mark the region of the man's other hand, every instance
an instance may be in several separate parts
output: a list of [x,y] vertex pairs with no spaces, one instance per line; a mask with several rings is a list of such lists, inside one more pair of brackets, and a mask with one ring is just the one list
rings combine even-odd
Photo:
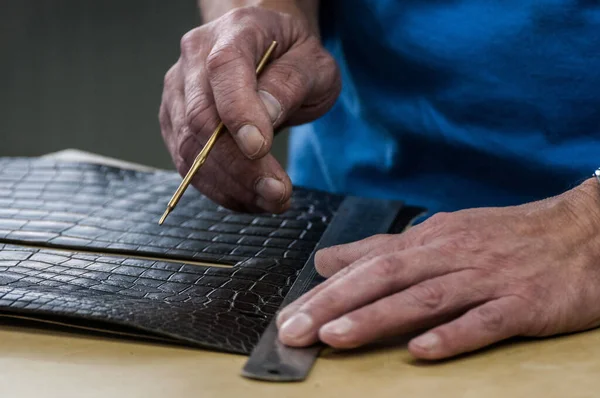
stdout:
[[514,336],[544,336],[585,330],[600,325],[600,191],[595,180],[590,179],[580,186],[562,195],[538,202],[513,207],[472,209],[437,215],[399,235],[379,235],[358,242],[320,250],[316,257],[316,268],[327,280],[285,308],[278,316],[279,337],[283,343],[293,346],[304,346],[320,340],[336,348],[358,347],[378,339],[402,334],[427,331],[410,341],[408,348],[415,357],[426,359],[440,359],[475,350]]

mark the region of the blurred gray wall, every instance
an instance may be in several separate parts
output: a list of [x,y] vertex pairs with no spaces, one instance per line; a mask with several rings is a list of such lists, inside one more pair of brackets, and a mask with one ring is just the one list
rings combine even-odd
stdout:
[[[199,14],[194,0],[0,0],[0,147],[0,156],[35,156],[67,148],[75,148],[163,168],[172,168],[172,164],[163,144],[157,118],[164,74],[179,56],[179,37],[199,24]],[[285,134],[276,139],[274,154],[285,164]]]

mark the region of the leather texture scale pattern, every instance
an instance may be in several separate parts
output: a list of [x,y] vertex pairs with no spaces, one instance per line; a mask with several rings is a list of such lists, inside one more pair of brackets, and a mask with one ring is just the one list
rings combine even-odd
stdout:
[[291,209],[282,215],[236,213],[217,205],[193,189],[188,190],[175,210],[161,227],[157,222],[170,196],[182,178],[169,171],[143,172],[87,163],[66,163],[43,159],[0,158],[0,314],[24,316],[41,320],[55,320],[77,326],[93,325],[107,331],[134,330],[140,335],[166,341],[248,355],[271,320],[335,214],[344,197],[295,187]]

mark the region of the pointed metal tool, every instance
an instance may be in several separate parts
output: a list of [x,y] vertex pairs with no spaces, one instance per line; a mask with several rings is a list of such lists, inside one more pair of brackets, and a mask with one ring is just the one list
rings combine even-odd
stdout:
[[[206,160],[209,154],[223,130],[225,125],[221,121],[195,159],[190,169],[182,181],[170,200],[165,211],[159,221],[159,225],[162,225],[165,220],[174,209],[187,188],[190,184],[195,175]],[[260,60],[256,69],[256,75],[260,74],[264,68],[268,60],[272,54],[278,42],[273,41]]]

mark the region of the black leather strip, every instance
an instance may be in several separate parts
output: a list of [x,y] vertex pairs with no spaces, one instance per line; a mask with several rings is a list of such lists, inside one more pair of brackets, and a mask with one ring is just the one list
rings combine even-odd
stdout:
[[[395,221],[399,219],[403,206],[402,202],[382,201],[352,197],[348,197],[342,203],[319,243],[283,301],[282,306],[287,305],[323,281],[322,277],[317,274],[314,262],[314,256],[317,249],[357,241],[379,233],[386,233],[396,228]],[[272,381],[299,381],[305,379],[322,347],[318,345],[306,348],[296,348],[284,346],[277,338],[277,328],[274,318],[263,334],[259,342],[252,352],[242,371],[242,375],[249,378]]]

